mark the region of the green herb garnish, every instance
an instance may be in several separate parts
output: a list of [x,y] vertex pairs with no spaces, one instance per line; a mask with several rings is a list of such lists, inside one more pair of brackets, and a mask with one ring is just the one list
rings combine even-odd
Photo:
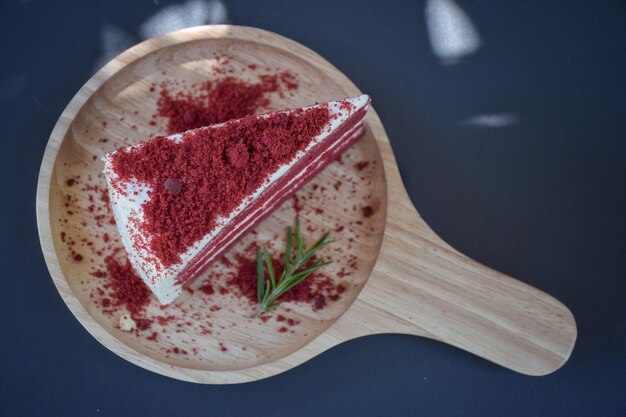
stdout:
[[279,298],[285,293],[311,275],[315,271],[333,262],[319,259],[307,266],[307,263],[319,249],[333,242],[328,240],[329,232],[324,233],[319,240],[308,249],[305,248],[304,240],[301,235],[299,222],[297,218],[294,231],[288,226],[286,238],[286,247],[282,274],[277,279],[269,252],[266,247],[259,248],[256,255],[257,267],[257,297],[260,305],[252,317],[257,317],[261,314],[280,305]]

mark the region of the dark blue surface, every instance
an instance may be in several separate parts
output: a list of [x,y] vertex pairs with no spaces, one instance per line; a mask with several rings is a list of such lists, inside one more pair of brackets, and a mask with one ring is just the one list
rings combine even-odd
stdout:
[[[293,370],[261,382],[234,386],[203,386],[171,380],[131,365],[104,348],[79,325],[57,294],[42,259],[35,225],[34,198],[39,164],[49,133],[65,105],[91,74],[106,48],[113,50],[138,40],[140,23],[167,6],[166,2],[3,1],[0,6],[1,61],[0,74],[1,263],[0,416],[174,415],[254,416],[626,416],[626,221],[626,5],[619,1],[459,2],[483,39],[482,47],[455,65],[442,65],[432,52],[424,22],[424,2],[310,2],[225,2],[229,22],[268,29],[302,42],[329,59],[369,94],[388,131],[409,193],[425,220],[451,244],[475,259],[547,291],[569,306],[578,320],[579,339],[570,361],[555,374],[538,378],[519,375],[456,349],[418,337],[387,335],[363,338],[340,346]],[[480,114],[514,114],[517,123],[501,127],[478,126],[460,122]],[[107,46],[100,41],[104,28],[124,36]]]

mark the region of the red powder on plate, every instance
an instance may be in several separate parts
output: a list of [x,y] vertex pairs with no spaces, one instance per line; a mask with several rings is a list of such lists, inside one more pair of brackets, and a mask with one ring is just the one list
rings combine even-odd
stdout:
[[[345,286],[340,291],[331,278],[318,271],[317,271],[295,286],[280,297],[279,302],[295,302],[308,303],[312,305],[314,310],[318,310],[324,308],[326,304],[326,297],[329,296],[338,299],[339,292],[344,292]],[[257,303],[257,267],[255,258],[250,256],[238,255],[237,260],[239,264],[235,273],[228,281],[228,285],[238,288],[240,295],[249,299],[251,303]],[[282,263],[277,259],[272,260],[274,266],[276,275],[279,276],[282,272]],[[275,319],[280,322],[285,320],[284,316],[280,315]],[[315,256],[310,262],[315,262]]]
[[289,161],[310,143],[311,139],[318,135],[329,120],[329,110],[325,106],[306,110],[299,109],[288,113],[275,113],[266,118],[258,119],[252,116],[236,121],[231,121],[216,129],[202,129],[186,132],[179,143],[164,137],[157,137],[141,146],[126,152],[115,152],[112,161],[114,169],[122,181],[134,178],[151,186],[150,199],[143,206],[146,221],[143,232],[154,237],[150,243],[150,249],[166,267],[179,262],[181,253],[213,229],[217,218],[228,214],[242,202],[245,197],[255,190],[281,165]]
[[110,279],[108,283],[104,286],[111,291],[111,295],[115,301],[115,305],[124,305],[131,314],[136,322],[137,320],[136,315],[140,314],[149,303],[150,295],[150,291],[141,279],[137,276],[127,259],[124,264],[120,264],[112,255],[105,258],[105,263]]
[[258,109],[270,104],[266,94],[280,91],[283,84],[287,90],[292,90],[298,87],[297,80],[290,72],[286,71],[276,75],[260,75],[258,83],[249,83],[232,77],[228,77],[214,82],[208,81],[201,84],[193,93],[183,92],[172,95],[165,85],[162,90],[157,103],[158,115],[168,119],[168,130],[169,134],[181,132],[195,128],[239,118],[256,113]]
[[298,88],[298,83],[296,79],[293,74],[288,71],[286,71],[279,74],[280,78],[280,79],[285,85],[288,90],[293,90]]
[[298,214],[301,212],[302,208],[299,198],[297,194],[294,194],[293,197],[293,205],[294,211]]
[[314,298],[314,310],[319,310],[325,307],[326,303],[326,299],[324,295],[321,294],[317,294]]
[[201,291],[205,294],[210,295],[214,294],[215,292],[213,286],[209,283],[206,284],[198,288]]
[[363,161],[356,163],[354,166],[357,170],[361,171],[366,168],[369,164],[369,162],[367,161]]

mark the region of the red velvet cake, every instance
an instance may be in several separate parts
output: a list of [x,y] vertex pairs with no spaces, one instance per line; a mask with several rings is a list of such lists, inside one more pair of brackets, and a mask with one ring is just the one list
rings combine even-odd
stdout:
[[281,203],[355,142],[361,136],[364,118],[371,99],[367,95],[358,97],[229,121],[166,137],[160,136],[138,145],[119,149],[103,157],[112,208],[129,260],[138,274],[163,304],[171,303],[180,293],[183,285],[199,275],[208,265]]

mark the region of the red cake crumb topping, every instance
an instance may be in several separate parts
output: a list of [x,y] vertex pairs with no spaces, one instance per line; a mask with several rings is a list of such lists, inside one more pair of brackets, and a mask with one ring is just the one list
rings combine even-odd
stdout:
[[215,293],[214,287],[210,284],[212,283],[206,283],[206,284],[198,288],[201,291],[205,294],[207,295],[211,295]]
[[369,164],[369,162],[367,161],[363,161],[356,163],[354,166],[357,170],[361,171],[366,168]]
[[122,181],[134,178],[151,186],[150,199],[143,206],[146,221],[143,232],[154,236],[150,243],[150,249],[166,267],[179,262],[180,254],[214,228],[216,218],[227,215],[241,203],[245,197],[258,188],[279,166],[292,160],[298,151],[304,149],[329,121],[329,111],[326,106],[304,110],[300,109],[287,113],[275,113],[265,118],[250,116],[237,121],[228,122],[219,128],[197,130],[184,133],[181,143],[158,136],[140,147],[114,153],[112,160],[113,168]]
[[288,70],[278,74],[270,75],[260,75],[258,83],[250,83],[231,77],[224,78],[217,81],[208,81],[201,84],[193,93],[187,92],[182,92],[172,96],[168,88],[164,85],[157,103],[159,116],[168,118],[168,133],[173,134],[208,125],[241,118],[254,113],[261,107],[267,106],[270,101],[266,98],[267,93],[280,92],[282,84],[286,90],[295,90],[298,86],[296,78]]
[[125,305],[129,313],[134,316],[139,315],[149,303],[150,295],[150,291],[143,281],[137,276],[127,259],[124,264],[120,264],[113,256],[109,256],[104,260],[110,277],[109,283],[104,286],[111,290],[111,294],[115,301],[115,305]]

